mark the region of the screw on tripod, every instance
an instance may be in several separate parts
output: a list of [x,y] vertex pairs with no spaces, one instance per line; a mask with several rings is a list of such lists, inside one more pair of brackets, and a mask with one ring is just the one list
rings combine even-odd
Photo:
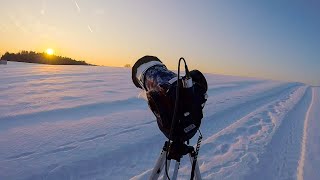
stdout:
[[174,159],[175,160],[180,162],[180,159],[185,155],[193,152],[194,151],[194,147],[193,146],[189,146],[184,143],[180,142],[172,142],[170,145],[168,152],[168,160]]

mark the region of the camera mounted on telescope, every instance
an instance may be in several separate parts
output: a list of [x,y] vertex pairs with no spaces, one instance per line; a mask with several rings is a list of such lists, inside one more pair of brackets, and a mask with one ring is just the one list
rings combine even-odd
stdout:
[[[204,76],[200,71],[196,70],[189,71],[185,62],[185,68],[186,72],[184,77],[180,77],[175,73],[167,69],[167,68],[157,57],[151,56],[144,56],[135,63],[132,69],[132,79],[135,86],[146,91],[149,107],[156,117],[158,126],[166,137],[173,141],[184,142],[192,138],[200,127],[201,121],[203,114],[202,110],[204,107],[207,97],[206,93],[208,88],[207,86],[207,82]],[[175,119],[173,124],[173,119]]]

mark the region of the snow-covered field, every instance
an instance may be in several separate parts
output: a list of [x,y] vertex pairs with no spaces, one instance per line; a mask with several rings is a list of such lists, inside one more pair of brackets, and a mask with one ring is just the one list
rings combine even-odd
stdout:
[[[166,139],[158,128],[154,117],[143,98],[139,98],[140,90],[135,87],[131,81],[131,70],[122,68],[78,66],[56,66],[16,63],[11,62],[0,67],[0,180],[40,179],[147,179]],[[201,129],[204,137],[199,154],[199,164],[203,179],[320,179],[320,109],[320,88],[307,86],[301,83],[290,83],[239,77],[205,74],[209,84],[209,98],[204,110],[205,116],[202,122]],[[188,157],[183,157],[178,179],[188,179],[191,169]],[[195,145],[196,135],[190,142]]]

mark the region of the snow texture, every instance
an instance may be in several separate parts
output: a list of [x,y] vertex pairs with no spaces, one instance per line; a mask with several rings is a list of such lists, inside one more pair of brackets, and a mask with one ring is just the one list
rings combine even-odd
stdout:
[[[155,118],[149,109],[141,91],[134,86],[131,80],[131,69],[121,68],[82,66],[60,66],[42,65],[8,62],[7,66],[0,66],[0,179],[33,179],[131,179],[135,180],[148,179],[166,139],[157,126]],[[204,137],[198,157],[202,179],[320,179],[320,156],[320,137],[319,133],[320,121],[320,88],[308,86],[302,83],[282,82],[251,78],[205,74],[209,87],[208,91],[209,99],[205,106],[201,129]],[[181,162],[178,179],[189,179],[191,166],[188,158],[184,157]],[[192,145],[196,143],[197,135],[191,141]]]

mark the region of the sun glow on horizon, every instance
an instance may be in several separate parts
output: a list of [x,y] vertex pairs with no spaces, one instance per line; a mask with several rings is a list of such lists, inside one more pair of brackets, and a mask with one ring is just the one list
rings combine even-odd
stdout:
[[54,50],[50,48],[49,47],[46,51],[47,54],[49,55],[53,55],[54,54]]

